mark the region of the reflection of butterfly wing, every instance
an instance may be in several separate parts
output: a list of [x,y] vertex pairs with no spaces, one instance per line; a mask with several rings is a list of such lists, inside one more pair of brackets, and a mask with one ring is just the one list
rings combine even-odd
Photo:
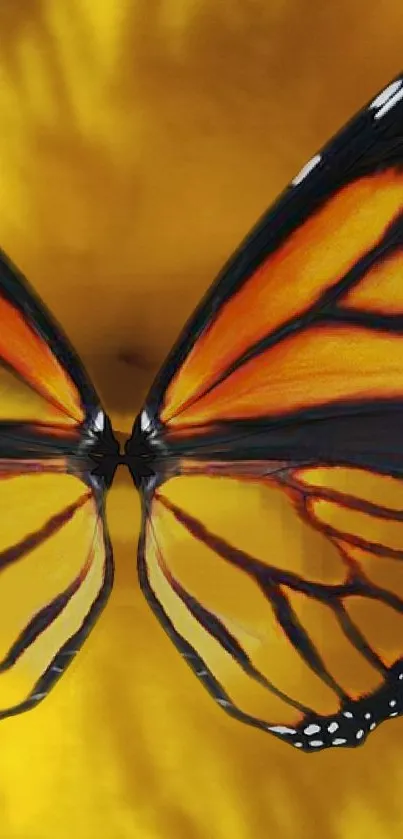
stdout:
[[30,708],[46,695],[84,641],[107,597],[112,583],[112,557],[104,522],[102,487],[88,474],[83,453],[95,439],[103,418],[96,395],[80,363],[65,338],[14,267],[1,255],[0,260],[0,499],[1,520],[0,533],[0,718]]
[[191,320],[151,390],[141,421],[152,442],[162,438],[171,468],[144,502],[145,520],[139,555],[139,570],[142,588],[159,619],[208,690],[231,715],[274,733],[298,747],[313,750],[332,745],[359,745],[380,720],[403,712],[403,483],[403,213],[403,87],[400,79],[377,97],[333,142],[304,169],[228,265]]

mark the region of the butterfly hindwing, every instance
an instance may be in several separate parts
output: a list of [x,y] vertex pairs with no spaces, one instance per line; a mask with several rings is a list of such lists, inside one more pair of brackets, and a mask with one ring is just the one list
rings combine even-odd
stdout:
[[403,572],[400,564],[403,557],[402,481],[357,468],[298,466],[277,462],[197,463],[193,460],[182,463],[181,472],[159,487],[149,502],[139,557],[139,572],[143,591],[169,635],[217,702],[233,716],[276,734],[295,745],[310,750],[333,745],[358,745],[381,720],[403,712]]
[[0,542],[0,718],[27,709],[44,698],[79,649],[106,601],[111,588],[113,571],[110,544],[104,525],[103,501],[100,493],[77,476],[68,473],[65,463],[54,461],[8,463],[0,460],[0,502],[2,513]]

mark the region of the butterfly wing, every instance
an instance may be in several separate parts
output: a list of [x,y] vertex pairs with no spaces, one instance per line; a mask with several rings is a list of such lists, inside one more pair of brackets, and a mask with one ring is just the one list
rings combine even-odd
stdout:
[[332,142],[305,167],[230,262],[189,323],[154,384],[140,420],[150,445],[166,455],[154,490],[144,494],[145,520],[139,555],[140,581],[150,604],[203,683],[228,712],[309,751],[332,745],[358,745],[380,721],[403,711],[403,649],[401,620],[403,380],[403,85],[400,77],[378,96]]
[[[393,93],[385,103],[386,92],[378,96],[318,155],[300,173],[225,268],[190,321],[157,378],[146,403],[147,416],[155,423],[178,435],[235,421],[265,421],[301,411],[334,413],[333,403],[339,414],[345,402],[350,413],[351,401],[373,396],[383,399],[400,395],[399,379],[395,380],[400,350],[402,317],[401,266],[403,183],[403,90],[400,79],[388,87]],[[387,368],[376,363],[381,356],[390,361]]]
[[139,577],[147,599],[178,648],[219,704],[233,716],[284,738],[297,747],[309,750],[330,746],[357,745],[383,720],[403,711],[402,613],[403,609],[403,519],[402,515],[403,487],[400,480],[356,468],[256,461],[203,463],[192,460],[181,463],[180,473],[164,482],[146,503],[147,514],[139,555]]
[[91,474],[95,464],[88,458],[101,434],[104,418],[97,396],[80,362],[64,336],[18,271],[4,255],[0,255],[0,629],[0,718],[26,710],[44,698],[76,653],[93,625],[109,594],[113,575],[112,556],[104,518],[104,485]]

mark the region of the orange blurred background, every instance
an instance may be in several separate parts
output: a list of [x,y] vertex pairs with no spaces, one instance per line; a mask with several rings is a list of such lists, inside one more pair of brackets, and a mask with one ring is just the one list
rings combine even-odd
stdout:
[[[219,267],[277,193],[333,132],[400,70],[403,36],[402,3],[388,0],[373,5],[363,0],[202,0],[96,0],[3,0],[0,9],[0,244],[27,275],[59,319],[88,367],[116,428],[127,432],[149,385],[178,331]],[[111,492],[108,507],[117,570],[116,585],[107,610],[80,655],[49,699],[34,712],[0,723],[0,839],[239,839],[342,839],[400,839],[403,827],[402,768],[403,719],[381,727],[362,750],[324,753],[310,758],[227,718],[200,688],[144,604],[136,579],[135,559],[140,503],[123,471]]]

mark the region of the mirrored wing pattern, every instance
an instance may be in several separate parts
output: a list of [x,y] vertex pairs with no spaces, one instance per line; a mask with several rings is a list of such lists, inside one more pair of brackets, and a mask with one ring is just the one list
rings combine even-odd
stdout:
[[104,513],[104,496],[119,462],[127,464],[142,497],[144,517],[138,557],[140,584],[153,610],[184,657],[220,705],[236,718],[265,730],[306,751],[362,743],[379,722],[403,712],[402,619],[403,425],[403,80],[400,76],[368,104],[330,144],[306,165],[229,262],[188,323],[156,379],[122,455],[80,359],[28,284],[3,254],[0,263],[0,717],[27,709],[44,697],[89,632],[112,586],[113,567]]

